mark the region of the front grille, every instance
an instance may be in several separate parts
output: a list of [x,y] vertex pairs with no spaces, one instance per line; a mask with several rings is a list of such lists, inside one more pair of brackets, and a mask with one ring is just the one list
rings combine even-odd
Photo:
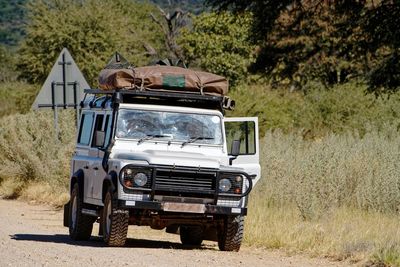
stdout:
[[155,190],[159,192],[162,191],[163,193],[168,192],[174,192],[174,194],[169,195],[182,195],[182,193],[203,194],[215,194],[216,172],[195,171],[181,170],[157,169],[155,177]]

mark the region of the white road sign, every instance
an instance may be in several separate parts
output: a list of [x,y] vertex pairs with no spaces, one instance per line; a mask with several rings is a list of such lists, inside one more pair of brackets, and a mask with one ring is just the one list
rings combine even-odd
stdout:
[[90,87],[67,49],[63,47],[63,49],[52,68],[52,69],[35,100],[31,108],[34,110],[41,108],[76,108],[84,96],[84,89],[90,89]]

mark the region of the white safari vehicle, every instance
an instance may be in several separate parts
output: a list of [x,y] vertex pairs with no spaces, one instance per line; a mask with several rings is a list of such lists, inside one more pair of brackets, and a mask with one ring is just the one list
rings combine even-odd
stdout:
[[86,240],[90,238],[94,222],[100,222],[99,232],[108,246],[124,246],[127,237],[128,225],[149,226],[154,229],[165,229],[169,233],[179,233],[183,245],[200,246],[203,240],[217,241],[220,249],[224,251],[239,251],[243,235],[244,218],[247,213],[248,194],[260,178],[258,124],[257,118],[225,118],[223,107],[226,98],[219,96],[132,90],[86,90],[88,96],[81,104],[81,115],[76,146],[72,161],[70,181],[70,202],[64,206],[64,225],[69,228],[70,237],[75,240]]

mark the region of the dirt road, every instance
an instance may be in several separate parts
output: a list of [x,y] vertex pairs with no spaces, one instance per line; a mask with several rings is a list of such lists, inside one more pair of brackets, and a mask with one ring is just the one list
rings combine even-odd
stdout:
[[[45,206],[30,205],[25,202],[0,200],[0,266],[133,266],[253,266],[277,266],[281,267],[290,266],[348,266],[344,263],[332,262],[325,259],[311,259],[301,256],[288,257],[281,252],[273,252],[265,250],[243,247],[239,253],[220,252],[214,242],[207,242],[199,249],[191,249],[183,247],[179,241],[179,236],[167,234],[163,231],[158,231],[145,227],[130,227],[127,244],[125,248],[113,248],[105,247],[99,237],[94,237],[88,242],[76,242],[71,240],[68,235],[68,229],[62,226],[62,213]],[[97,233],[97,226],[92,233]]]

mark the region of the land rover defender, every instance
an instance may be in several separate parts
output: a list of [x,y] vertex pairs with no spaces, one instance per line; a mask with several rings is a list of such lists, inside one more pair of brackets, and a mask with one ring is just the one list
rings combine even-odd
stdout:
[[170,233],[179,233],[183,245],[200,246],[203,240],[217,241],[220,249],[224,251],[239,251],[242,240],[249,193],[260,178],[258,122],[256,117],[240,118],[224,118],[224,107],[227,101],[224,96],[190,94],[175,92],[115,89],[106,91],[100,90],[86,90],[87,96],[81,104],[81,113],[76,146],[71,165],[70,188],[70,200],[64,209],[64,225],[69,227],[70,237],[75,240],[88,240],[91,236],[94,222],[99,222],[99,232],[108,246],[123,246],[127,238],[128,225],[149,226],[154,229],[165,229]]

